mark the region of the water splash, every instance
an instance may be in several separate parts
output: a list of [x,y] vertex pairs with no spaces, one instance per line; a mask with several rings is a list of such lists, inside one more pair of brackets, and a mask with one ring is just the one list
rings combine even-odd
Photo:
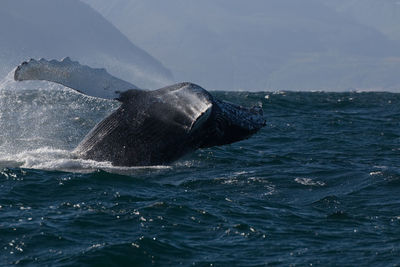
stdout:
[[15,82],[11,71],[0,83],[0,166],[14,162],[13,166],[28,168],[49,169],[76,169],[80,170],[93,169],[100,167],[110,167],[110,164],[99,163],[74,159],[71,151],[94,125],[109,114],[119,106],[118,101],[108,100],[86,96],[61,85],[43,81]]

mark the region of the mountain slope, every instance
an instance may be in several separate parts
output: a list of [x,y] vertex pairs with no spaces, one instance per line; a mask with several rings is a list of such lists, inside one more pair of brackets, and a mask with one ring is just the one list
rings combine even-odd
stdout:
[[235,0],[205,0],[201,1],[185,0],[83,0],[95,8],[115,25],[134,42],[145,48],[171,68],[177,80],[191,80],[212,89],[247,89],[254,90],[277,89],[310,89],[343,90],[351,88],[397,90],[400,86],[400,77],[396,72],[400,67],[399,43],[390,39],[375,28],[360,23],[352,17],[316,0],[253,0],[249,1]]
[[88,5],[76,0],[21,0],[17,1],[11,0],[1,0],[0,5],[0,77],[6,75],[9,71],[23,60],[31,58],[61,58],[69,56],[83,64],[87,64],[93,67],[104,67],[115,76],[122,78],[142,87],[158,87],[170,83],[172,79],[171,73],[158,61],[143,50],[133,44],[110,23]]
[[390,38],[396,40],[400,40],[400,0],[378,0],[380,1],[372,0],[338,0],[334,1],[328,0],[323,0],[328,5],[334,8],[339,12],[355,18],[358,22],[372,27],[380,31]]

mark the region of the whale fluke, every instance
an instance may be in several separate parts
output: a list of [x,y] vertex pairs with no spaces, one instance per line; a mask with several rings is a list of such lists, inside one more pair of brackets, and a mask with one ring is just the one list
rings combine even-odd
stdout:
[[74,150],[75,154],[82,158],[103,161],[108,161],[117,166],[141,166],[167,164],[196,149],[228,144],[248,138],[266,125],[261,107],[246,108],[232,103],[216,99],[207,91],[196,84],[185,82],[150,91],[141,90],[126,82],[112,76],[103,69],[93,69],[66,58],[61,61],[32,60],[23,63],[15,70],[15,80],[19,81],[32,79],[56,82],[92,96],[113,98],[121,102],[121,106],[93,128]]

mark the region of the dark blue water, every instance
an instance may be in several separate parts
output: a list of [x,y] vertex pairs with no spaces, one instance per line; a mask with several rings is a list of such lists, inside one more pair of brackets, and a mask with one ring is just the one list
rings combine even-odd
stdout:
[[[263,103],[267,126],[258,134],[247,140],[227,146],[200,150],[170,166],[164,167],[105,171],[100,169],[87,173],[24,167],[11,161],[3,161],[0,176],[0,265],[73,266],[177,266],[368,266],[400,266],[400,94],[384,93],[271,93],[217,92],[218,97],[246,105]],[[73,138],[71,146],[78,142]]]

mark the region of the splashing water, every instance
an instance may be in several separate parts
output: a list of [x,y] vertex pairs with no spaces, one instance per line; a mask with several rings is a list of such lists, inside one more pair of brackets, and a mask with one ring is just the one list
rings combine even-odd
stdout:
[[78,159],[70,152],[94,126],[98,122],[120,106],[117,101],[101,99],[87,96],[60,85],[44,81],[14,82],[11,72],[0,84],[0,165],[14,163],[10,166],[18,166],[26,168],[53,169],[96,169],[100,167],[111,168],[111,164]]

